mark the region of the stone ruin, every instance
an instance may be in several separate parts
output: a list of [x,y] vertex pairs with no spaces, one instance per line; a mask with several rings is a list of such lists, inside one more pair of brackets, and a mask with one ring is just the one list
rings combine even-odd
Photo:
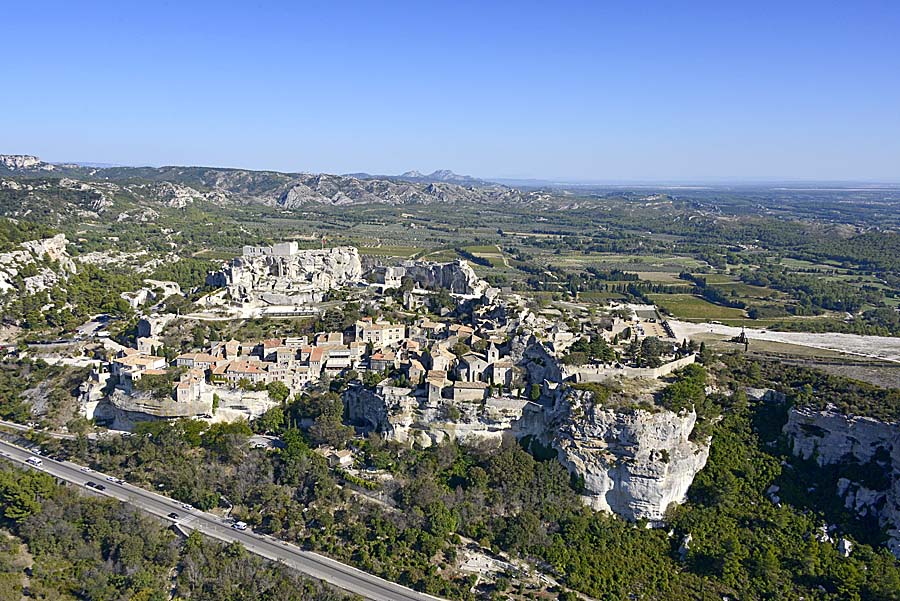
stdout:
[[340,247],[318,250],[298,250],[295,243],[285,243],[269,247],[245,247],[243,256],[235,258],[225,264],[220,270],[209,274],[206,280],[209,285],[225,288],[234,302],[255,305],[276,305],[299,306],[322,301],[324,293],[332,289],[361,282],[362,267],[358,250],[353,247]]

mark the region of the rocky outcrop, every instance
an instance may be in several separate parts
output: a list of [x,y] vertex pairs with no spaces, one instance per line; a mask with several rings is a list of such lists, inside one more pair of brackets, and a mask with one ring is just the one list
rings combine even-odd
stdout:
[[0,166],[12,171],[19,170],[23,170],[41,168],[46,168],[46,170],[52,170],[53,166],[42,162],[38,157],[30,155],[0,155]]
[[85,204],[85,208],[93,212],[100,213],[113,205],[112,197],[122,189],[116,184],[105,182],[98,183],[96,182],[88,183],[68,178],[63,178],[59,180],[59,187],[85,193],[88,200]]
[[165,313],[161,314],[154,314],[142,316],[137,323],[137,337],[152,337],[160,335],[168,324],[176,319],[175,315],[171,313]]
[[[62,233],[49,238],[24,242],[16,250],[0,254],[0,293],[15,291],[23,291],[28,294],[32,294],[49,289],[72,274],[76,272],[76,266],[66,251],[67,239]],[[21,284],[22,290],[18,290]]]
[[139,198],[145,198],[153,200],[167,207],[174,208],[182,208],[197,201],[209,200],[215,202],[221,202],[226,200],[220,192],[202,192],[190,186],[166,181],[127,186],[127,190]]
[[408,261],[403,264],[407,276],[411,277],[420,286],[427,289],[437,289],[442,288],[456,294],[481,296],[487,292],[490,287],[487,282],[479,278],[467,261],[462,259],[447,263],[441,263],[422,261]]
[[528,334],[523,334],[512,337],[509,347],[509,359],[515,364],[522,367],[528,375],[528,381],[539,384],[546,381],[559,383],[562,379],[562,373],[556,360],[544,345],[535,336]]
[[347,390],[343,396],[349,420],[364,429],[381,433],[388,439],[403,442],[409,441],[412,424],[418,420],[416,414],[419,408],[420,400],[411,388],[392,386],[384,383],[373,390],[361,387],[354,387]]
[[124,292],[120,295],[134,310],[149,302],[157,302],[174,295],[181,295],[182,293],[180,286],[177,282],[160,280],[144,279],[144,286],[135,291]]
[[695,476],[705,465],[709,454],[709,440],[695,442],[690,439],[697,417],[695,411],[676,413],[663,410],[652,412],[640,409],[615,410],[593,403],[590,393],[569,390],[561,400],[563,413],[559,431],[552,444],[557,450],[560,461],[573,473],[584,479],[586,503],[596,510],[610,511],[629,519],[646,519],[653,523],[661,522],[669,505],[682,503]]
[[281,255],[241,256],[225,264],[221,270],[208,275],[207,283],[213,286],[225,287],[233,300],[238,302],[277,305],[301,305],[322,300],[324,292],[337,287],[354,284],[362,280],[362,268],[358,251],[355,247],[337,247],[332,249],[299,251],[293,254]]
[[[804,459],[813,459],[820,465],[865,465],[883,472],[885,485],[876,489],[851,478],[839,478],[835,491],[844,501],[845,506],[861,516],[876,516],[882,527],[886,528],[890,538],[888,545],[894,555],[900,558],[900,424],[865,417],[845,415],[832,408],[820,409],[797,407],[790,409],[787,422],[783,429],[795,455]],[[852,468],[847,474],[854,474]]]
[[498,444],[506,437],[519,437],[529,434],[538,434],[543,426],[541,407],[524,399],[510,396],[492,396],[481,402],[457,401],[437,395],[417,394],[413,389],[392,386],[384,382],[373,390],[358,387],[349,389],[344,395],[350,421],[361,427],[381,433],[386,439],[403,443],[414,442],[425,447],[450,439],[462,442],[490,442]]

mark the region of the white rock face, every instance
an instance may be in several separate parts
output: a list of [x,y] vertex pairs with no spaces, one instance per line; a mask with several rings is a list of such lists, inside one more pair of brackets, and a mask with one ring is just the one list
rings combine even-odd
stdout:
[[524,399],[506,396],[489,397],[483,402],[465,402],[424,395],[415,396],[413,389],[380,385],[373,391],[362,388],[348,390],[344,395],[351,421],[379,432],[387,439],[403,443],[413,441],[425,446],[441,442],[446,438],[464,442],[492,442],[498,444],[506,437],[522,436],[540,428],[537,424],[542,424],[539,406]]
[[456,294],[473,295],[484,295],[490,287],[486,281],[480,279],[466,260],[459,259],[448,263],[442,263],[415,261],[408,261],[403,264],[407,275],[422,287],[430,289],[442,288]]
[[362,268],[358,250],[353,247],[337,247],[333,249],[300,251],[291,255],[241,256],[225,264],[221,270],[210,274],[206,282],[214,286],[226,287],[234,300],[244,303],[266,303],[274,305],[299,305],[321,301],[324,292],[337,287],[354,284],[362,280]]
[[793,454],[806,459],[814,458],[820,466],[847,463],[867,464],[873,462],[884,469],[890,484],[885,490],[873,490],[858,482],[843,478],[838,481],[837,494],[844,499],[845,506],[863,516],[875,515],[890,537],[888,545],[894,555],[900,559],[900,424],[885,422],[868,417],[848,416],[832,409],[791,408],[783,432],[791,442]]
[[75,264],[66,251],[67,239],[62,233],[50,238],[39,240],[28,241],[20,244],[20,249],[0,254],[0,293],[10,292],[17,289],[16,277],[25,267],[45,262],[56,262],[57,268],[42,265],[38,266],[36,274],[23,278],[24,284],[24,290],[20,291],[29,294],[33,294],[50,288],[69,275],[76,272]]
[[[37,167],[42,166],[42,162],[38,157],[30,155],[0,155],[0,165],[1,165],[11,170],[30,169]],[[48,170],[52,170],[52,166],[47,164]]]
[[697,418],[695,412],[677,414],[663,410],[653,413],[643,410],[616,411],[595,405],[588,399],[589,395],[575,392],[568,395],[569,413],[553,443],[558,452],[560,460],[570,471],[584,478],[586,492],[585,501],[594,509],[613,512],[629,519],[646,519],[654,523],[661,522],[669,505],[683,503],[695,475],[705,466],[709,452],[709,440],[699,443],[689,440]]

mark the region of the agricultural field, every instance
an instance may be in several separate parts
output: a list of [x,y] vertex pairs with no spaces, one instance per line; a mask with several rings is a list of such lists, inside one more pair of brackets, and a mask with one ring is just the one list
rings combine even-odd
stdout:
[[706,267],[706,263],[690,257],[678,256],[633,255],[598,253],[583,254],[574,252],[557,255],[548,255],[549,264],[565,268],[584,268],[592,266],[608,269],[614,268],[630,271],[657,272],[671,272],[676,274],[686,270],[691,270]]
[[677,318],[689,321],[722,320],[746,320],[746,313],[741,309],[718,306],[692,294],[648,294],[647,296],[658,306],[667,310]]
[[579,293],[578,297],[580,301],[584,302],[604,304],[608,303],[610,301],[623,301],[627,299],[624,295],[612,292],[600,291],[587,291],[585,292]]
[[386,246],[368,247],[364,246],[359,248],[360,254],[364,256],[391,257],[403,258],[405,259],[410,258],[422,251],[424,249],[408,246]]
[[635,271],[630,273],[636,274],[640,280],[649,282],[671,284],[685,284],[684,280],[679,279],[678,273],[671,271]]

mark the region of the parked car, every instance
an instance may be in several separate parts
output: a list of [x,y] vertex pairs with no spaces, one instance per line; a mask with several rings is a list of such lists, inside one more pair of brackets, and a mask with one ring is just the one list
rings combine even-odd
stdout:
[[173,512],[172,512],[168,514],[168,517],[172,519],[178,519],[179,515],[177,513]]

